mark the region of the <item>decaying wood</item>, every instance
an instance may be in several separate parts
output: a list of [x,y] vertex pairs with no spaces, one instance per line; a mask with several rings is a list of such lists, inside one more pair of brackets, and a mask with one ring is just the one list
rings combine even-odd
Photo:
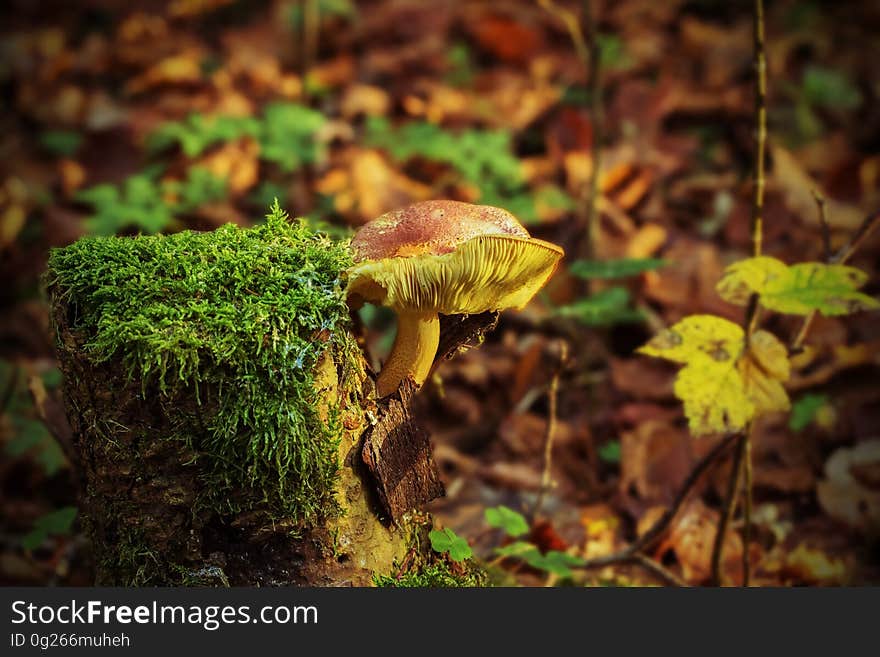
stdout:
[[[429,435],[412,417],[410,403],[417,388],[411,379],[405,379],[398,391],[379,402],[379,420],[365,432],[363,458],[374,478],[380,502],[392,520],[399,521],[410,511],[444,494],[444,490],[436,464],[433,459]],[[477,344],[485,333],[496,326],[499,314],[488,312],[469,316],[441,316],[441,330],[437,361],[450,358],[461,348]]]

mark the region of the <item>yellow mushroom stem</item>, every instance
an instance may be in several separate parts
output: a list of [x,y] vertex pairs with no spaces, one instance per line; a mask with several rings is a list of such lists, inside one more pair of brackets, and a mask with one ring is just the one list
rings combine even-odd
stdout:
[[437,312],[407,311],[399,311],[397,317],[397,334],[390,354],[377,378],[377,393],[379,397],[384,397],[396,391],[402,381],[408,376],[412,377],[417,385],[421,385],[428,376],[438,348],[440,328]]

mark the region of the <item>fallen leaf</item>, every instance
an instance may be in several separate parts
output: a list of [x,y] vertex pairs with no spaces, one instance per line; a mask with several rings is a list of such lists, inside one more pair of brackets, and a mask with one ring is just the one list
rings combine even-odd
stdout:
[[821,550],[810,548],[804,543],[800,543],[797,547],[786,555],[784,561],[782,569],[783,574],[809,584],[842,585],[849,580],[849,570],[844,560],[831,557]]
[[[669,550],[672,550],[681,566],[683,576],[688,582],[696,584],[704,583],[711,577],[712,552],[719,519],[718,512],[708,507],[699,499],[691,499],[685,504],[671,524],[668,534],[655,551],[655,555],[662,555]],[[741,564],[743,545],[739,532],[728,531],[725,537],[722,567],[722,571],[727,581],[739,582],[741,578]]]

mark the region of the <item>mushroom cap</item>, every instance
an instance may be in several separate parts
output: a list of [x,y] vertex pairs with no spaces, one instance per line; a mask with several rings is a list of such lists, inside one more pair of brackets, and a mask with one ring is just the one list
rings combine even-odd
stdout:
[[390,307],[398,311],[431,311],[446,314],[464,314],[523,307],[549,279],[564,253],[561,248],[551,243],[532,238],[511,214],[501,209],[452,201],[428,201],[386,214],[363,226],[352,241],[356,264],[349,271],[348,295]]

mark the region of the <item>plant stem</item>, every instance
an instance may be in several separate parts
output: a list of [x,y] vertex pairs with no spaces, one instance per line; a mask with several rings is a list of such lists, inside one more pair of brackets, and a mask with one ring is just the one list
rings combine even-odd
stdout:
[[812,194],[817,204],[818,214],[821,229],[823,245],[823,257],[826,262],[830,262],[832,257],[831,234],[830,226],[828,221],[827,212],[827,204],[823,194],[816,189],[812,189]]
[[751,454],[752,444],[751,436],[753,424],[750,424],[744,443],[743,476],[743,518],[744,522],[743,535],[742,567],[743,571],[742,587],[748,587],[750,582],[750,557],[749,547],[751,536],[752,498],[752,458]]
[[754,256],[760,256],[762,251],[762,228],[763,220],[762,216],[764,199],[766,147],[767,132],[766,123],[766,67],[764,19],[764,11],[763,0],[755,0],[754,23],[754,62],[756,78],[755,93],[756,141],[754,172],[754,190],[751,223],[751,233]]
[[548,418],[544,444],[542,476],[540,489],[531,516],[532,520],[538,517],[551,484],[552,450],[557,428],[557,415],[559,380],[568,356],[568,343],[564,340],[559,340],[559,357],[557,367],[551,379],[548,392]]
[[583,5],[584,20],[589,48],[587,89],[589,101],[589,114],[592,131],[592,166],[588,186],[582,202],[585,206],[584,221],[584,233],[580,247],[580,257],[587,260],[593,259],[599,231],[598,205],[604,118],[601,94],[601,55],[595,17],[591,0],[584,0]]
[[723,508],[713,546],[711,563],[712,583],[716,586],[722,585],[722,571],[721,567],[725,537],[735,509],[741,473],[742,473],[743,457],[746,450],[747,434],[739,435],[737,443]]

